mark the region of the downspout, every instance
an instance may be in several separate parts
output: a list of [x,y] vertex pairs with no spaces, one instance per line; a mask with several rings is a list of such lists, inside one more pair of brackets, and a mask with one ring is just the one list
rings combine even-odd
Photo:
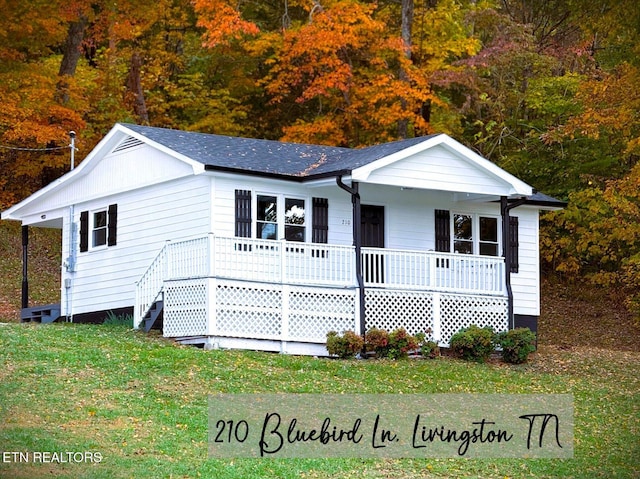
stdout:
[[29,296],[28,273],[28,250],[29,234],[29,230],[28,226],[23,225],[22,228],[22,285],[21,308],[25,309],[29,307]]
[[339,187],[351,195],[352,203],[352,225],[353,243],[355,250],[355,258],[356,278],[359,294],[359,307],[360,329],[360,334],[364,340],[365,334],[365,297],[364,282],[362,274],[362,266],[361,247],[362,243],[361,234],[361,205],[357,182],[353,182],[351,187],[347,186],[342,180],[342,176],[336,176],[336,182]]
[[514,329],[514,314],[513,293],[511,283],[511,265],[512,261],[510,248],[509,245],[509,231],[510,225],[509,214],[510,210],[522,205],[528,200],[525,198],[521,198],[511,203],[510,204],[506,196],[501,196],[500,201],[500,206],[502,222],[502,236],[503,254],[505,262],[505,286],[507,294],[508,304],[508,315],[509,329]]

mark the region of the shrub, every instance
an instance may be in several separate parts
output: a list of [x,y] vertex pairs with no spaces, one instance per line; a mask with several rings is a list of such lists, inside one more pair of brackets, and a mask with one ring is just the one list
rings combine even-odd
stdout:
[[497,343],[502,349],[502,357],[505,362],[515,364],[525,363],[529,354],[535,351],[535,345],[536,335],[528,328],[517,328],[497,334]]
[[341,337],[336,331],[330,331],[327,336],[326,348],[330,355],[335,355],[341,358],[352,358],[362,350],[364,343],[363,338],[352,331],[345,331]]
[[450,342],[450,347],[454,354],[466,360],[485,362],[489,357],[495,348],[495,334],[492,328],[489,327],[481,328],[476,325],[472,325],[467,328],[463,328],[452,336]]
[[422,356],[426,358],[430,358],[432,359],[440,356],[440,349],[438,344],[435,340],[427,339],[427,335],[431,336],[431,330],[430,328],[424,333],[417,333],[415,337]]
[[418,349],[418,343],[415,337],[411,335],[403,328],[400,328],[393,331],[389,336],[388,357],[395,359],[406,358],[409,352]]
[[389,348],[389,334],[386,330],[382,329],[375,328],[371,328],[365,335],[365,346],[367,351],[374,351],[378,357],[387,357]]

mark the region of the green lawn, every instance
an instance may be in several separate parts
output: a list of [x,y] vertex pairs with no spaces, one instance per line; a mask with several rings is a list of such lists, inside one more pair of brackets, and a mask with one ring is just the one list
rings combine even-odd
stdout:
[[[11,323],[0,326],[0,451],[100,451],[103,461],[93,464],[36,464],[2,463],[0,456],[0,478],[66,477],[71,478],[190,478],[205,477],[253,478],[266,477],[305,478],[522,477],[639,477],[640,437],[640,353],[577,348],[570,350],[543,348],[528,365],[508,366],[501,363],[471,364],[452,359],[389,361],[344,361],[240,351],[207,351],[176,345],[164,339],[129,330],[125,327],[57,324],[47,326]],[[215,460],[207,457],[207,395],[220,392],[409,393],[572,393],[575,399],[575,459],[483,459],[362,460],[356,459],[289,460],[276,459]]]

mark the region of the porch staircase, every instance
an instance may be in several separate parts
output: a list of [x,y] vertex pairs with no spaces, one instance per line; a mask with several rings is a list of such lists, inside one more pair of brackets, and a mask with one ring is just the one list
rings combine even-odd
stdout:
[[151,329],[162,330],[163,322],[163,315],[164,307],[162,298],[162,294],[159,299],[152,304],[145,315],[142,319],[143,327],[145,332],[149,332]]
[[37,306],[21,309],[21,322],[33,322],[45,324],[53,322],[60,318],[61,307],[60,304],[51,304],[47,305]]

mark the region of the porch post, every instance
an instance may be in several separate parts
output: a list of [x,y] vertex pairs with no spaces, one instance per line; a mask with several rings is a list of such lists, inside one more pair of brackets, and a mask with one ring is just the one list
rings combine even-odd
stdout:
[[502,239],[503,255],[505,262],[505,284],[507,292],[508,304],[508,317],[509,329],[513,329],[515,327],[514,320],[514,312],[513,295],[511,283],[511,267],[512,261],[511,254],[511,250],[509,246],[509,231],[510,225],[509,214],[510,210],[526,203],[527,199],[526,197],[519,198],[510,203],[509,202],[507,197],[501,195],[500,202],[500,206],[502,221]]
[[359,296],[360,335],[364,338],[366,330],[365,303],[365,296],[364,283],[362,273],[362,260],[361,249],[362,245],[361,222],[361,200],[358,189],[358,183],[353,181],[352,187],[356,193],[352,196],[353,208],[353,231],[356,261],[356,279],[358,284]]
[[502,241],[503,255],[505,263],[505,285],[507,294],[508,306],[508,325],[509,329],[513,329],[513,308],[513,294],[511,284],[511,254],[509,246],[509,208],[507,196],[501,196],[500,201],[500,205],[502,224]]
[[351,195],[352,201],[352,228],[353,242],[355,253],[355,271],[359,294],[359,308],[358,312],[359,320],[360,335],[364,338],[366,330],[365,305],[365,296],[364,283],[362,275],[362,265],[361,248],[362,244],[361,233],[361,202],[357,182],[352,182],[351,188],[342,182],[342,178],[337,175],[336,180],[337,185]]
[[29,287],[28,282],[28,247],[29,233],[28,226],[23,225],[22,228],[22,285],[21,308],[23,309],[28,308],[29,304],[29,295],[28,291]]

